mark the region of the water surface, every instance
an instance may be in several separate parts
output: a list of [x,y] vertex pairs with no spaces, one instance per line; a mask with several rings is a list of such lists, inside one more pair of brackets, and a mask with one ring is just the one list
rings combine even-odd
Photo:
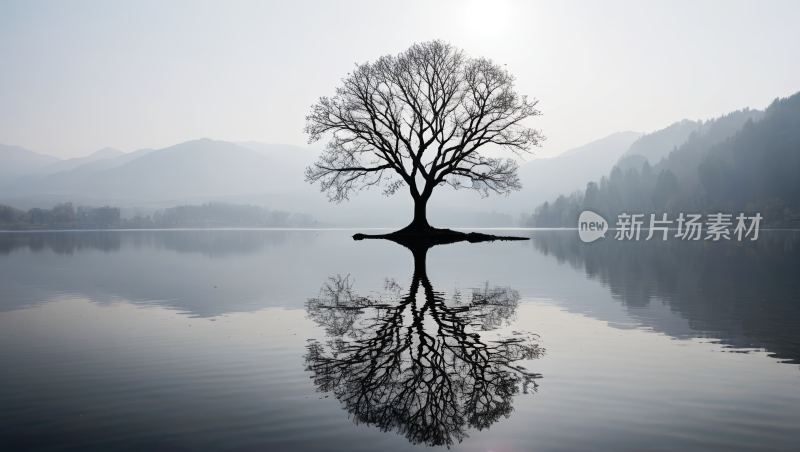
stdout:
[[800,269],[800,235],[791,231],[765,231],[757,242],[602,242],[586,247],[572,231],[507,231],[531,237],[531,241],[443,245],[420,251],[384,241],[352,241],[352,231],[171,231],[0,233],[0,445],[5,450],[401,450],[449,447],[454,450],[794,450],[800,441],[797,425],[800,415],[800,292],[796,275]]

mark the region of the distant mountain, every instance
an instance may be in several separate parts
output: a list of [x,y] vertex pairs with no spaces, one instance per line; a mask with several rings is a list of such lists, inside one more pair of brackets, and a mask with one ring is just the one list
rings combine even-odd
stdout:
[[718,140],[717,136],[722,139],[735,133],[748,120],[759,121],[764,115],[763,111],[746,108],[715,119],[704,121],[693,121],[686,119],[675,123],[663,129],[644,135],[631,145],[622,157],[627,157],[633,155],[640,155],[646,157],[651,165],[655,165],[663,158],[667,158],[672,151],[688,140],[691,134],[696,134],[700,136],[706,136],[708,140]]
[[0,144],[0,188],[4,187],[14,179],[34,172],[39,169],[60,161],[59,158],[47,155],[40,154],[23,148],[19,146],[12,146]]
[[[699,129],[702,125],[702,121],[693,121],[684,119],[669,126],[654,132],[643,135],[631,145],[620,159],[633,155],[640,155],[645,157],[653,164],[659,161],[662,157],[666,157],[675,147],[686,141],[690,134]],[[611,168],[605,168],[608,172]]]
[[648,160],[647,158],[641,155],[630,155],[620,159],[615,165],[615,167],[619,167],[623,172],[633,168],[639,171],[643,168],[643,166]]
[[36,171],[37,174],[44,175],[56,173],[62,171],[69,171],[83,165],[97,160],[106,159],[113,159],[126,154],[118,150],[107,147],[93,153],[86,157],[74,158],[60,161],[41,168]]
[[229,142],[201,139],[150,152],[120,166],[93,173],[74,186],[73,193],[105,197],[164,199],[194,196],[219,196],[255,193],[271,193],[288,191],[302,184],[302,172],[289,172],[279,163],[256,152]]
[[129,153],[123,154],[114,158],[104,158],[86,163],[71,170],[67,174],[73,173],[76,174],[89,174],[120,166],[134,159],[147,154],[155,150],[151,148],[145,148]]
[[585,188],[585,184],[590,180],[597,179],[608,171],[631,144],[640,137],[641,133],[628,131],[615,133],[607,137],[567,151],[555,157],[534,160],[522,166],[519,174],[523,184],[523,193],[549,197],[567,191],[572,191],[578,188]]
[[70,180],[90,174],[124,165],[134,159],[155,151],[155,149],[147,148],[131,152],[127,154],[123,154],[117,157],[99,159],[91,161],[68,171],[51,174],[48,178],[61,175],[69,175]]
[[89,162],[67,171],[59,171],[55,173],[44,175],[31,175],[18,179],[10,186],[6,187],[6,191],[11,194],[26,193],[69,193],[91,174],[120,166],[136,158],[154,151],[148,148],[121,155],[115,158],[103,158]]
[[553,161],[577,155],[582,155],[587,156],[592,155],[596,158],[602,155],[609,158],[613,155],[615,160],[621,155],[620,149],[628,149],[631,143],[642,136],[642,133],[627,131],[629,132],[618,132],[601,139],[586,144],[563,152],[552,158],[543,160],[549,160]]
[[233,142],[237,145],[256,152],[274,161],[284,164],[304,168],[312,164],[317,158],[319,153],[306,148],[296,146],[281,144],[271,144],[249,141],[245,142]]
[[[200,139],[158,150],[144,149],[127,154],[108,148],[81,159],[72,159],[57,163],[62,168],[72,168],[43,176],[31,176],[20,180],[3,191],[12,196],[29,196],[38,194],[88,196],[95,198],[157,200],[202,196],[221,196],[284,191],[302,184],[302,168],[295,164],[293,170],[252,150],[227,142]],[[103,158],[104,154],[115,158]]]

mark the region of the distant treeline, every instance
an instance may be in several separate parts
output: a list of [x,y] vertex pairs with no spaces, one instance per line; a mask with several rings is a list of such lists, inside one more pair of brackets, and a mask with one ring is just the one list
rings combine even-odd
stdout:
[[585,191],[578,190],[568,196],[561,195],[552,203],[548,202],[536,207],[532,215],[523,215],[522,224],[528,227],[574,227],[580,212],[588,208],[598,211],[614,224],[619,213],[669,213],[671,218],[679,213],[762,213],[764,225],[774,227],[796,227],[800,218],[800,92],[790,97],[773,101],[760,121],[748,118],[734,134],[731,129],[749,114],[748,110],[738,111],[707,122],[689,136],[688,140],[652,167],[641,155],[628,155],[613,168],[608,177],[603,176],[599,182],[589,182]]
[[179,206],[156,211],[150,216],[137,215],[132,218],[120,218],[120,208],[107,206],[98,208],[80,206],[76,210],[70,202],[56,205],[52,210],[36,208],[25,211],[5,205],[0,205],[0,228],[15,230],[38,229],[127,229],[176,228],[263,227],[271,228],[324,227],[331,226],[314,220],[311,215],[274,210],[258,206],[221,203],[207,203],[196,206]]

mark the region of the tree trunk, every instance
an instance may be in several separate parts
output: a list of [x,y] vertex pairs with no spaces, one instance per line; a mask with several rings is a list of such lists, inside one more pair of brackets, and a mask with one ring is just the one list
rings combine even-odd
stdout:
[[430,195],[426,196],[424,194],[414,199],[414,217],[412,223],[405,229],[434,229],[429,224],[427,220],[427,205]]

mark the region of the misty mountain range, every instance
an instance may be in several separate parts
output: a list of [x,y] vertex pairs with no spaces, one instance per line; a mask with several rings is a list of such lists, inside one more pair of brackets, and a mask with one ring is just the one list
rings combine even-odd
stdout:
[[[68,195],[73,194],[113,199],[126,198],[156,199],[160,197],[174,198],[195,195],[217,195],[259,193],[276,188],[294,187],[302,176],[294,178],[286,174],[287,170],[301,168],[310,158],[290,155],[298,153],[311,154],[307,150],[290,146],[260,145],[256,143],[237,144],[206,139],[184,143],[159,150],[143,149],[127,154],[107,147],[86,157],[59,161],[37,167],[29,165],[4,178],[2,190],[5,196],[22,196],[36,194]],[[33,151],[22,150],[28,153],[28,160],[33,160]],[[254,146],[260,153],[249,148]]]
[[[315,161],[318,153],[301,147],[253,142],[235,143],[201,139],[158,150],[144,149],[126,154],[108,147],[83,158],[53,161],[56,157],[44,156],[16,147],[14,155],[23,154],[33,163],[23,165],[5,165],[8,145],[0,150],[0,165],[9,169],[0,180],[0,202],[24,209],[35,207],[51,207],[59,202],[72,201],[77,204],[128,206],[161,208],[183,203],[218,201],[255,204],[295,212],[313,213],[317,217],[340,225],[395,226],[408,221],[411,203],[402,193],[387,199],[376,190],[362,192],[348,203],[337,205],[328,203],[325,195],[303,181],[303,169]],[[431,200],[432,219],[456,226],[513,226],[513,215],[532,208],[537,201],[570,189],[604,173],[641,134],[634,132],[621,132],[566,152],[556,158],[541,158],[522,164],[520,172],[524,190],[509,197],[493,197],[483,200],[473,191],[440,189]],[[492,210],[503,214],[480,214]]]
[[[700,213],[761,214],[766,227],[793,228],[800,224],[800,133],[800,92],[787,98],[776,99],[763,111],[743,109],[704,122],[683,121],[638,139],[611,170],[609,174],[586,184],[585,189],[577,188],[537,206],[530,217],[525,217],[521,224],[532,227],[572,227],[579,213],[588,208],[601,212],[607,218],[614,218],[622,212],[678,214],[682,212]],[[688,133],[686,140],[652,165],[644,154],[659,157],[654,151],[668,149],[667,143]]]
[[[311,213],[317,218],[340,226],[383,227],[402,226],[410,220],[412,205],[410,199],[401,192],[390,198],[382,197],[379,190],[364,191],[349,201],[338,205],[328,203],[325,195],[303,181],[303,169],[316,160],[318,152],[296,146],[250,142],[230,142],[200,139],[157,150],[143,149],[127,154],[111,148],[105,148],[86,157],[64,160],[30,151],[17,146],[0,145],[0,202],[22,209],[51,207],[60,202],[99,206],[106,205],[155,209],[182,204],[222,201],[251,204],[301,213]],[[492,196],[483,200],[472,190],[454,191],[445,187],[435,192],[429,204],[430,218],[437,225],[455,227],[506,227],[516,225],[514,218],[561,194],[585,188],[588,181],[597,181],[614,167],[641,168],[644,161],[656,166],[666,166],[666,159],[693,134],[723,140],[737,131],[747,119],[759,120],[764,111],[746,110],[726,121],[706,121],[682,120],[653,133],[619,132],[550,158],[536,158],[520,165],[519,175],[524,189],[507,197]]]
[[12,146],[0,144],[0,189],[9,182],[21,176],[35,173],[39,169],[43,168],[61,161],[59,158],[47,155],[40,154],[30,151],[19,146]]

